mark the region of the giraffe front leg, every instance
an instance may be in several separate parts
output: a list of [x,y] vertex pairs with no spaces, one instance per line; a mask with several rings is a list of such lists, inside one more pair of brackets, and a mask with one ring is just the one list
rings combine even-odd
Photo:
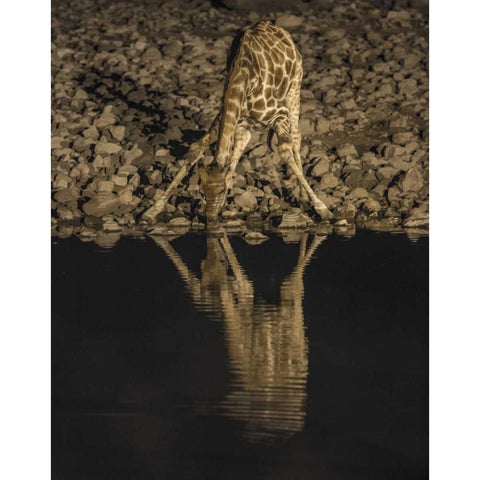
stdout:
[[162,212],[174,190],[180,183],[187,174],[190,169],[199,161],[210,144],[214,142],[218,133],[219,116],[217,116],[213,122],[211,127],[207,133],[200,139],[191,145],[188,152],[184,158],[185,162],[179,170],[174,178],[159,200],[155,202],[155,204],[142,214],[142,220],[150,223],[154,221],[157,215]]
[[191,168],[196,164],[203,154],[203,152],[200,152],[195,155],[192,155],[190,158],[186,157],[186,162],[182,166],[168,187],[163,193],[159,200],[156,201],[153,206],[148,209],[142,216],[142,220],[149,222],[153,222],[158,214],[162,212],[174,190],[175,190]]

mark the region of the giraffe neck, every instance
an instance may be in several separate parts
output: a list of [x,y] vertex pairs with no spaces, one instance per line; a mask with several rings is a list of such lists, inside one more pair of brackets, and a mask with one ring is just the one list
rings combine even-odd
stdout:
[[240,45],[238,56],[234,62],[227,81],[227,86],[224,94],[223,105],[219,129],[219,134],[215,158],[216,163],[223,168],[227,162],[233,143],[236,129],[241,115],[247,92],[249,79],[249,65],[250,61],[247,56],[243,53]]

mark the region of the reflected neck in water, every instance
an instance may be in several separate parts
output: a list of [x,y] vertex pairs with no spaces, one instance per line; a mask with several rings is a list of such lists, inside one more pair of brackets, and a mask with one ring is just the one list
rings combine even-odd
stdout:
[[191,271],[167,239],[159,239],[158,243],[173,263],[186,285],[197,309],[216,319],[220,318],[223,322],[230,365],[234,378],[231,386],[232,390],[217,408],[220,413],[230,418],[244,422],[244,437],[251,442],[270,444],[302,431],[305,422],[306,388],[308,369],[308,350],[303,318],[304,271],[325,236],[314,236],[309,245],[309,235],[305,233],[300,240],[297,264],[290,274],[280,285],[280,294],[277,302],[269,303],[256,299],[254,282],[248,277],[238,260],[227,236],[207,236],[207,257],[202,261],[200,279]]

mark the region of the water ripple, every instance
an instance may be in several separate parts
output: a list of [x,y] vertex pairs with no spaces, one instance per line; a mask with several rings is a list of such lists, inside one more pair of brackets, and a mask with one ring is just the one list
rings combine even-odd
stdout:
[[304,326],[303,305],[304,288],[303,283],[304,271],[318,247],[326,237],[314,235],[312,239],[305,233],[300,239],[298,260],[295,267],[280,287],[280,294],[276,304],[268,303],[255,297],[255,285],[248,277],[238,260],[227,236],[217,237],[207,237],[207,254],[201,265],[201,277],[197,278],[166,238],[157,242],[173,263],[191,295],[195,307],[213,319],[222,321],[232,378],[228,395],[218,404],[201,407],[202,412],[212,411],[236,421],[242,422],[243,437],[253,443],[271,444],[290,437],[304,428],[306,412],[308,361],[308,344]]

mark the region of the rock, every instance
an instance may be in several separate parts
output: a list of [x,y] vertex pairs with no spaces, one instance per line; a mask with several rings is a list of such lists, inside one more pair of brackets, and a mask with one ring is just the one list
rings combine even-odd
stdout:
[[424,182],[423,177],[418,167],[411,167],[406,173],[402,174],[400,180],[399,178],[398,184],[403,192],[412,191],[417,192],[421,190],[424,186]]
[[408,218],[403,222],[403,226],[407,228],[411,228],[428,227],[429,225],[429,218],[427,213],[426,215],[420,216],[410,217]]
[[57,202],[62,203],[62,204],[72,202],[76,202],[79,196],[78,192],[75,190],[70,188],[70,189],[65,188],[60,190],[55,193],[54,198]]
[[409,96],[413,94],[417,91],[417,82],[414,78],[409,78],[399,82],[399,93],[403,95]]
[[397,185],[394,185],[388,189],[387,194],[387,198],[390,203],[398,201],[401,199],[401,191]]
[[169,226],[179,228],[179,227],[184,228],[190,228],[191,224],[190,220],[184,217],[178,217],[171,219],[168,223]]
[[366,189],[361,187],[356,187],[350,192],[349,197],[353,199],[368,198],[369,195]]
[[301,117],[299,123],[299,128],[300,132],[304,135],[310,135],[314,133],[315,133],[315,124],[313,120],[309,118]]
[[392,136],[392,141],[397,144],[400,145],[405,145],[409,142],[410,142],[413,136],[414,135],[410,132],[400,132],[402,133],[397,133]]
[[315,88],[323,90],[327,90],[332,87],[336,85],[337,81],[335,77],[331,76],[325,76],[315,83]]
[[329,120],[322,118],[317,119],[317,120],[315,129],[317,133],[321,135],[326,133],[330,131],[330,124]]
[[114,175],[113,177],[112,175],[111,181],[114,183],[115,187],[124,187],[126,186],[128,182],[127,177],[118,175]]
[[361,160],[365,163],[367,167],[373,168],[377,168],[382,165],[385,165],[387,162],[384,158],[380,157],[381,158],[377,158],[373,152],[367,152],[362,155]]
[[369,42],[374,46],[380,45],[383,40],[383,38],[382,36],[379,32],[375,31],[369,31],[366,33],[366,37],[368,41]]
[[336,148],[337,154],[340,158],[342,158],[348,156],[357,156],[357,151],[354,145],[350,144],[345,144]]
[[246,188],[247,184],[246,178],[242,175],[238,174],[234,176],[234,186],[242,189]]
[[404,154],[404,148],[398,145],[391,144],[391,145],[386,146],[383,152],[384,157],[389,158],[402,155]]
[[374,213],[377,213],[381,211],[381,204],[376,200],[369,198],[362,204],[361,209],[368,215],[370,215]]
[[352,220],[356,217],[357,209],[354,203],[350,202],[346,202],[341,205],[337,207],[336,208],[334,212],[334,217],[340,219],[345,219]]
[[363,176],[363,170],[361,169],[357,169],[350,171],[350,172],[345,179],[345,183],[348,187],[353,188],[360,186],[362,182]]
[[152,62],[159,61],[162,59],[162,55],[159,49],[153,46],[148,48],[143,52],[142,57],[141,57],[144,62]]
[[131,204],[132,200],[133,200],[133,196],[132,191],[127,188],[125,188],[118,192],[118,198],[121,204],[125,204],[126,205]]
[[367,218],[363,222],[362,221],[360,227],[369,230],[385,232],[390,232],[401,231],[400,223],[398,218],[394,217],[383,218],[381,219],[372,216]]
[[316,162],[313,168],[311,169],[310,174],[311,176],[316,178],[320,177],[325,174],[328,173],[330,167],[330,163],[328,159],[326,158],[322,158]]
[[399,170],[393,167],[387,166],[379,168],[376,172],[376,175],[379,180],[385,180],[389,182],[391,181],[393,177],[397,174]]
[[56,191],[57,190],[67,189],[70,183],[71,183],[71,179],[66,175],[62,173],[58,173],[55,177],[53,183],[53,187]]
[[158,157],[162,157],[169,156],[170,152],[168,149],[164,148],[160,148],[155,151],[155,156]]
[[402,60],[403,64],[403,66],[407,69],[413,69],[417,67],[420,61],[420,56],[412,53],[413,54],[408,54],[404,56]]
[[[139,159],[144,154],[143,150],[139,148],[137,144],[135,144],[128,150],[123,152],[123,157],[125,165],[126,164],[133,164],[134,160]],[[138,165],[134,165],[137,166],[138,168]]]
[[334,231],[336,235],[343,236],[349,238],[353,237],[354,236],[356,232],[356,228],[355,224],[342,224],[338,225],[334,225]]
[[324,38],[331,40],[337,40],[343,38],[345,35],[345,30],[341,28],[334,28],[327,30],[323,35]]
[[412,163],[408,161],[409,157],[406,155],[401,155],[403,156],[396,157],[392,157],[389,162],[392,167],[400,171],[407,171],[412,167]]
[[93,125],[82,131],[82,133],[85,138],[89,138],[94,139],[94,140],[99,138],[99,134],[98,130],[95,125]]
[[51,149],[55,149],[67,147],[69,143],[68,140],[61,137],[56,136],[51,138]]
[[122,147],[116,144],[107,142],[103,142],[105,143],[97,143],[95,147],[95,153],[100,155],[105,154],[114,154],[120,152],[122,149]]
[[304,21],[302,17],[293,15],[291,14],[283,13],[279,15],[278,16],[276,20],[276,25],[283,28],[294,28],[300,26]]
[[357,107],[356,103],[353,99],[349,99],[340,103],[340,105],[343,109],[348,110],[352,110],[356,108]]
[[175,40],[171,39],[167,44],[162,47],[162,51],[166,58],[172,58],[176,59],[178,57],[182,54],[183,46],[182,42]]
[[118,169],[117,174],[123,176],[128,176],[126,177],[133,175],[137,173],[138,169],[136,166],[130,164],[127,164],[123,165]]
[[125,126],[111,126],[109,130],[114,138],[119,141],[121,142],[124,139],[125,135]]
[[65,205],[61,205],[57,207],[56,212],[59,219],[65,221],[72,221],[78,219],[80,216],[80,212],[77,211],[77,210]]
[[240,195],[236,197],[235,197],[234,201],[237,206],[243,209],[248,211],[253,209],[257,204],[257,200],[255,196],[251,191],[247,190]]
[[98,217],[102,217],[108,214],[113,213],[119,208],[120,202],[119,198],[114,194],[99,194],[84,204],[82,208],[85,213],[92,216]]
[[390,10],[387,14],[387,20],[392,22],[397,23],[410,20],[410,13],[406,10]]
[[113,191],[115,184],[113,181],[109,181],[101,180],[103,181],[99,181],[98,184],[97,188],[98,192],[113,192]]
[[251,231],[250,231],[243,237],[248,244],[253,245],[257,245],[262,243],[269,239],[269,237],[259,232]]
[[245,224],[245,222],[240,219],[230,219],[223,223],[223,227],[227,228],[231,231],[232,230],[240,231],[244,228]]
[[374,172],[372,171],[366,171],[368,172],[364,174],[359,186],[364,188],[368,191],[372,189],[378,184],[378,180]]
[[322,176],[321,180],[319,185],[321,189],[335,188],[338,184],[338,179],[334,175],[330,173],[326,173],[326,174]]
[[101,129],[109,126],[114,124],[116,120],[116,118],[114,114],[110,113],[106,112],[108,113],[102,113],[102,114],[95,122],[95,126],[99,129]]
[[235,218],[239,216],[239,214],[238,210],[221,210],[223,211],[219,214],[222,218],[231,219]]

